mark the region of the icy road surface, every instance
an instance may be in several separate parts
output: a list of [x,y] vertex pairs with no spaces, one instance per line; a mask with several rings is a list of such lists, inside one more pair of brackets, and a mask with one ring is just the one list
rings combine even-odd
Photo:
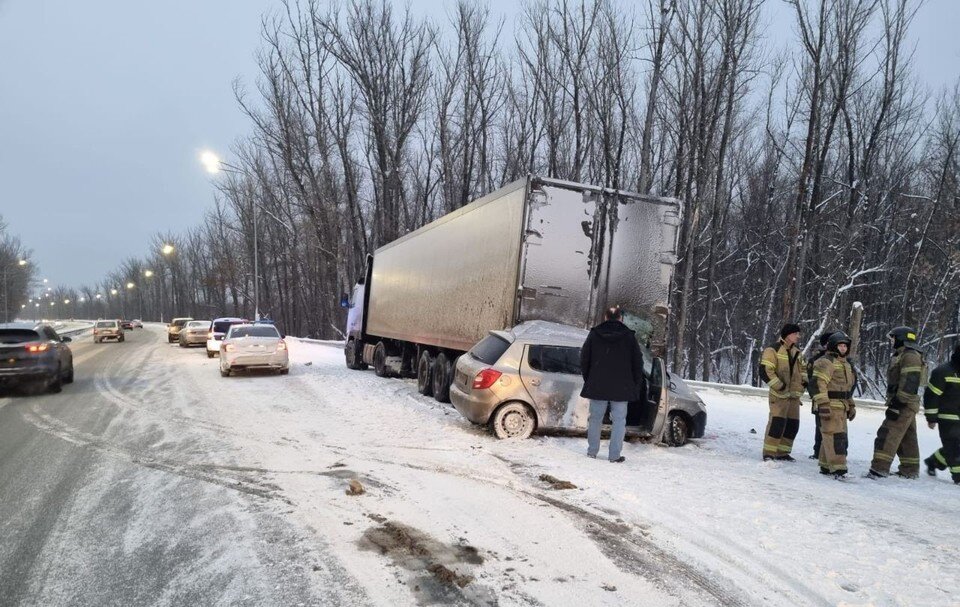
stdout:
[[[77,381],[58,395],[0,398],[0,605],[387,605],[466,604],[533,605],[952,605],[960,601],[960,490],[946,478],[863,480],[882,412],[861,410],[851,426],[851,481],[841,483],[819,475],[816,462],[806,459],[812,444],[812,416],[804,409],[794,465],[759,461],[767,407],[762,399],[701,392],[708,405],[708,437],[680,450],[633,442],[625,447],[626,464],[586,459],[584,439],[543,437],[517,443],[500,442],[463,420],[453,409],[417,395],[413,381],[388,380],[346,369],[338,348],[291,340],[291,375],[220,378],[216,359],[166,343],[162,327],[129,332],[126,343],[94,345],[88,333],[74,343]],[[920,437],[924,457],[937,446],[936,434],[923,426]],[[558,491],[539,478],[546,473],[578,488]],[[358,479],[365,493],[347,495],[349,480]]]

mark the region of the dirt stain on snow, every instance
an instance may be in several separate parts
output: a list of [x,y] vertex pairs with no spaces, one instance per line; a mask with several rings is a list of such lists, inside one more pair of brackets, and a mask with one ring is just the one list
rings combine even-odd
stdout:
[[559,479],[548,474],[543,474],[539,476],[539,480],[546,483],[554,490],[560,490],[577,489],[576,485],[569,481]]
[[496,605],[499,601],[490,589],[476,583],[471,571],[474,566],[484,564],[484,558],[474,546],[462,543],[445,544],[422,531],[406,525],[370,515],[381,524],[366,529],[358,543],[362,549],[375,551],[390,558],[394,564],[412,573],[415,578],[407,582],[420,604],[430,604],[466,601],[471,604],[486,605]]

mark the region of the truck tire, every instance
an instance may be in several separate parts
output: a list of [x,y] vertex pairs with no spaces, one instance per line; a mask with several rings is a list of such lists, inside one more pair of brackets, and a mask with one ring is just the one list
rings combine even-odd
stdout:
[[680,447],[686,444],[689,439],[690,427],[688,422],[684,415],[674,412],[669,415],[664,433],[664,440],[669,446]]
[[391,377],[390,369],[387,366],[386,357],[387,359],[387,346],[382,340],[376,344],[373,358],[375,374],[379,377]]
[[452,375],[452,365],[447,353],[441,352],[436,357],[433,365],[432,376],[432,384],[433,396],[438,402],[445,403],[450,403],[449,393]]
[[536,419],[530,407],[520,402],[509,402],[500,406],[491,418],[490,425],[492,431],[498,439],[525,439],[530,437],[536,426]]
[[417,370],[417,380],[418,392],[425,396],[433,396],[433,387],[432,382],[433,376],[434,358],[430,351],[425,349],[421,353],[418,363]]
[[350,339],[347,343],[345,350],[346,366],[352,370],[364,370],[368,368],[368,365],[362,361],[362,356],[357,345],[356,340]]

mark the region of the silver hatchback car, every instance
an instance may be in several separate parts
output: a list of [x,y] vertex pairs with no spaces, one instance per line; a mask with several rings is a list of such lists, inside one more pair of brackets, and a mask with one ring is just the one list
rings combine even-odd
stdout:
[[[459,412],[471,422],[489,426],[498,438],[528,438],[533,432],[580,433],[586,432],[590,401],[579,396],[583,383],[580,371],[580,349],[588,334],[585,330],[549,322],[531,321],[505,331],[493,331],[457,361],[454,381],[450,393],[452,403]],[[692,438],[703,437],[706,424],[706,409],[702,400],[679,378],[666,373],[660,358],[645,361],[648,389],[645,401],[628,403],[627,436],[663,441],[679,447]]]

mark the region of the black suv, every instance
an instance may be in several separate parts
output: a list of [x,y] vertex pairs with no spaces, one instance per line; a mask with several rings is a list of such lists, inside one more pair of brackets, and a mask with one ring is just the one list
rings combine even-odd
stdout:
[[0,323],[0,388],[8,388],[19,387],[31,394],[38,394],[44,391],[59,392],[63,383],[71,383],[74,378],[73,358],[71,350],[66,344],[71,341],[71,337],[60,337],[52,327],[43,323],[21,323]]

